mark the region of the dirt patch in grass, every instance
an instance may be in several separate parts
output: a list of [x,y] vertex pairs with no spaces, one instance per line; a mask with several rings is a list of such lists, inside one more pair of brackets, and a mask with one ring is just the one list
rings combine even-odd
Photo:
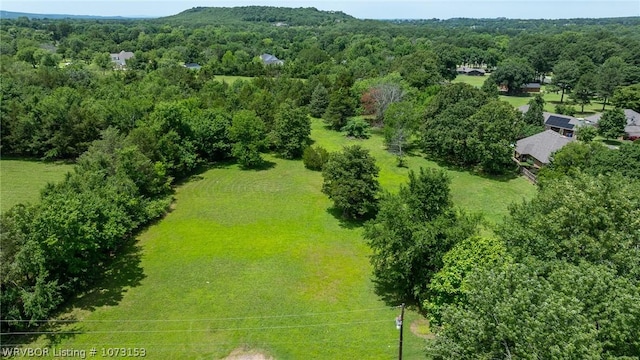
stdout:
[[255,350],[250,350],[243,348],[239,348],[234,350],[226,357],[222,360],[273,360],[273,358],[264,354],[259,351]]
[[411,332],[415,335],[421,338],[428,339],[434,339],[434,334],[430,331],[429,321],[426,319],[419,319],[412,322],[410,326]]

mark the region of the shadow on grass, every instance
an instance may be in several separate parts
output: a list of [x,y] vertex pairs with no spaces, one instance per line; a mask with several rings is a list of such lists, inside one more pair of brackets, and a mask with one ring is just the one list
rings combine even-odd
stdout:
[[253,167],[247,168],[242,168],[243,170],[256,171],[264,171],[269,170],[275,167],[276,163],[271,161],[265,160],[264,160],[258,165]]
[[121,251],[106,270],[101,278],[92,289],[77,297],[72,301],[71,307],[92,311],[99,307],[106,306],[115,306],[120,302],[129,288],[135,287],[140,285],[142,280],[146,277],[140,264],[142,253],[141,248],[133,239]]
[[512,94],[506,93],[502,94],[503,96],[511,98],[528,98],[533,97],[530,93],[522,92],[518,93],[514,93]]
[[8,160],[19,161],[39,163],[50,164],[60,165],[64,164],[65,165],[72,165],[76,164],[75,159],[48,159],[42,158],[24,157],[17,155],[5,154],[0,155],[0,160]]
[[443,169],[453,172],[466,173],[470,175],[477,176],[485,179],[492,180],[500,182],[506,182],[519,178],[520,174],[516,165],[514,163],[513,169],[505,174],[495,175],[482,172],[475,169],[462,166],[450,163],[445,160],[441,159],[437,159],[425,157],[427,160],[434,161],[437,165]]
[[418,303],[414,300],[408,297],[404,298],[395,293],[396,289],[395,289],[382,283],[372,279],[374,286],[374,291],[385,304],[390,307],[399,306],[403,303],[409,308],[413,308],[417,311],[419,308]]
[[69,316],[69,317],[43,322],[40,326],[27,331],[19,330],[12,330],[11,335],[3,335],[0,339],[0,349],[5,348],[13,348],[27,346],[37,341],[40,337],[44,337],[47,347],[52,347],[57,346],[67,339],[70,339],[83,332],[75,317]]
[[601,142],[606,145],[618,147],[624,144],[622,141],[614,139],[602,139]]
[[104,306],[114,306],[119,304],[128,290],[133,287],[139,286],[145,277],[143,270],[140,264],[142,255],[140,246],[132,239],[118,254],[108,266],[103,274],[88,291],[67,301],[61,308],[58,313],[63,315],[56,316],[52,320],[42,321],[42,325],[26,331],[17,330],[2,338],[2,346],[13,347],[23,344],[31,344],[44,335],[47,342],[47,346],[52,347],[58,345],[64,341],[84,332],[80,321],[73,314],[73,309],[79,309],[93,311],[97,308]]
[[352,219],[345,216],[342,210],[334,207],[326,209],[327,212],[339,221],[339,225],[343,228],[349,229],[353,229],[362,227],[367,220],[368,220],[374,217],[370,215],[365,217],[357,219]]

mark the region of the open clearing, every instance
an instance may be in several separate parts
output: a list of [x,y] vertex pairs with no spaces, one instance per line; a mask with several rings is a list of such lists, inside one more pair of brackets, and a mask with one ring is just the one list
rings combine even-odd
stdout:
[[[548,112],[555,112],[555,106],[560,104],[561,93],[548,92],[546,86],[542,85],[542,91],[543,97],[546,102],[544,110]],[[582,117],[586,117],[598,112],[602,112],[602,102],[595,100],[584,107],[584,113],[580,113],[581,107],[582,106],[574,104],[572,105],[578,112],[575,116]],[[458,75],[451,83],[466,83],[479,88],[489,76],[480,76]],[[500,95],[500,99],[509,103],[515,107],[527,104],[535,94],[522,94],[518,96],[510,96]],[[570,101],[569,94],[565,94],[562,105],[571,105]],[[610,103],[605,108],[609,109],[613,107]]]
[[[34,339],[30,346],[55,346],[59,348],[83,349],[98,348],[98,358],[103,347],[144,348],[149,359],[220,359],[238,354],[238,349],[246,349],[246,353],[276,359],[394,359],[397,355],[398,332],[393,322],[399,311],[378,300],[370,280],[369,250],[361,237],[361,226],[335,218],[329,201],[321,191],[322,174],[305,169],[301,161],[291,161],[265,156],[272,166],[263,171],[242,171],[234,163],[214,167],[177,188],[173,211],[138,237],[138,243],[119,259],[100,288],[77,299],[63,317],[81,320],[52,327],[54,334],[46,334]],[[498,180],[484,178],[464,171],[450,170],[454,203],[471,211],[485,211],[492,222],[498,221],[510,203],[532,195],[535,187],[522,178]],[[379,136],[363,141],[350,140],[338,133],[326,130],[320,120],[314,120],[312,134],[316,143],[334,152],[344,145],[359,143],[371,150],[382,170],[380,180],[385,189],[395,191],[407,178],[408,169],[395,167],[395,157],[385,151]],[[424,339],[412,334],[408,325],[405,330],[404,353],[406,359],[423,359]],[[418,156],[407,159],[411,168],[439,166]],[[411,324],[420,317],[408,310],[405,324]]]
[[66,173],[72,170],[72,165],[53,163],[48,163],[37,161],[1,159],[0,164],[0,212],[5,212],[18,203],[32,203],[38,201],[41,189],[49,182],[55,182],[63,180]]

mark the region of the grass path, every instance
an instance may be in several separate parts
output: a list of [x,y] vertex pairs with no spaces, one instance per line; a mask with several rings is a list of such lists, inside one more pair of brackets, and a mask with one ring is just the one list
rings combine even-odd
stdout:
[[[242,171],[235,164],[212,168],[176,189],[174,210],[138,237],[138,243],[116,263],[102,287],[76,300],[63,317],[81,320],[56,327],[56,333],[43,335],[33,340],[31,346],[55,346],[59,348],[84,349],[114,347],[145,348],[148,359],[220,359],[240,348],[258,351],[276,359],[392,359],[397,357],[398,332],[393,324],[398,311],[381,302],[374,292],[370,279],[369,250],[361,237],[362,228],[340,221],[330,212],[331,202],[320,191],[322,174],[305,169],[301,161],[289,161],[265,156],[274,165],[266,171]],[[493,222],[504,214],[508,203],[532,195],[534,187],[521,178],[500,181],[483,178],[463,171],[448,170],[453,180],[452,191],[456,204],[473,211],[486,211]],[[326,130],[320,120],[314,120],[311,133],[316,143],[334,151],[345,145],[359,143],[371,150],[381,168],[380,181],[385,188],[394,191],[406,180],[408,169],[395,167],[395,157],[385,151],[379,136],[363,141],[348,140],[341,134]],[[424,339],[412,334],[408,325],[405,330],[404,355],[406,359],[423,359]],[[411,168],[439,166],[422,158],[413,157],[408,160]],[[418,316],[409,310],[406,322],[409,326]]]
[[72,170],[72,165],[53,163],[47,163],[38,161],[1,159],[0,163],[0,212],[5,212],[18,203],[32,203],[38,201],[41,189],[49,182],[55,182],[63,180],[66,173]]

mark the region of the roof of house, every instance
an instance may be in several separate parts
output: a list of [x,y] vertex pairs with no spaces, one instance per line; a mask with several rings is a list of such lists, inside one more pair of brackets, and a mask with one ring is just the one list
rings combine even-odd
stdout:
[[627,125],[635,125],[640,126],[640,113],[630,109],[624,109],[625,116],[627,119]]
[[462,67],[458,67],[456,70],[457,72],[462,73],[468,73],[472,71],[480,73],[483,73],[487,72],[483,69],[475,68],[464,67],[464,66]]
[[[625,128],[625,132],[629,134],[633,133],[635,134],[640,132],[640,113],[637,112],[631,109],[624,109],[623,111],[627,120],[627,124]],[[597,113],[585,118],[585,122],[586,121],[593,124],[597,124],[600,120],[603,114],[601,113]]]
[[565,137],[554,131],[550,130],[547,130],[543,132],[517,141],[516,146],[516,152],[522,155],[527,155],[533,157],[542,163],[545,164],[549,163],[551,154],[560,149],[570,142],[574,140],[573,138]]
[[134,57],[134,53],[132,52],[127,52],[123,50],[119,53],[112,53],[110,54],[111,60],[119,65],[123,66],[126,65],[126,60],[127,60]]
[[184,66],[185,68],[192,69],[196,70],[201,68],[201,65],[200,65],[196,63],[188,63],[184,64]]
[[279,59],[275,56],[270,54],[265,53],[260,56],[261,60],[267,65],[274,64],[282,65],[283,63],[283,61]]
[[551,113],[543,112],[545,126],[546,125],[559,128],[569,129],[573,129],[580,124],[578,119],[570,116]]
[[528,88],[532,89],[539,88],[537,89],[541,88],[541,84],[539,83],[527,83],[523,85],[522,84],[521,88]]
[[597,113],[595,114],[584,118],[585,121],[593,124],[598,123],[602,115],[602,113]]
[[624,112],[627,119],[627,124],[625,127],[625,131],[628,136],[636,137],[640,137],[640,113],[630,109],[624,109]]

